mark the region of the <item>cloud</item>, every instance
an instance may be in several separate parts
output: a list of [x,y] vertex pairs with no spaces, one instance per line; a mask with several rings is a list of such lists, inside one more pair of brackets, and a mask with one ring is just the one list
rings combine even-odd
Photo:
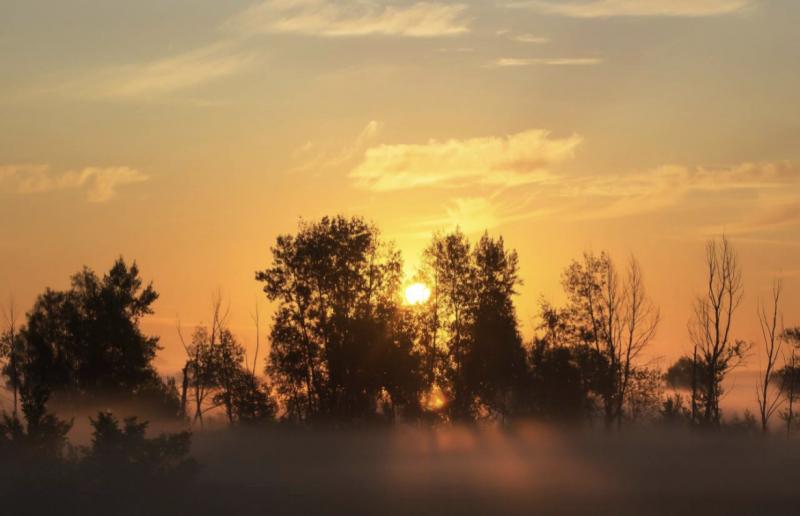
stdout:
[[560,221],[598,221],[654,214],[663,216],[688,210],[709,215],[697,216],[693,219],[706,221],[698,226],[694,221],[689,232],[705,235],[718,233],[723,220],[725,233],[740,235],[760,235],[779,234],[800,227],[800,166],[789,162],[748,163],[727,167],[692,167],[671,165],[628,174],[577,176],[553,173],[546,182],[522,185],[518,188],[502,190],[488,196],[459,196],[446,200],[442,206],[443,215],[423,222],[421,226],[429,229],[459,225],[467,232],[483,230],[520,220],[554,218]]
[[361,156],[367,147],[381,131],[383,124],[373,119],[358,134],[353,141],[343,146],[335,147],[328,145],[321,148],[316,142],[308,141],[292,153],[295,158],[304,160],[301,164],[292,168],[289,173],[295,173],[309,171],[318,171],[343,165]]
[[519,67],[540,65],[551,66],[582,66],[602,64],[603,60],[599,58],[501,58],[489,64],[489,67]]
[[546,13],[579,18],[636,17],[701,17],[725,15],[741,12],[754,5],[754,0],[609,0],[569,1],[540,0],[511,4],[517,7],[531,7]]
[[55,191],[70,190],[82,190],[87,201],[95,203],[107,202],[116,196],[118,188],[149,180],[148,176],[137,170],[127,167],[87,167],[80,170],[71,170],[63,172],[54,172],[46,165],[9,165],[0,167],[0,190],[21,194],[36,194]]
[[466,233],[473,233],[480,232],[517,221],[543,217],[551,212],[546,209],[530,209],[529,203],[509,200],[499,200],[493,196],[485,197],[457,197],[447,202],[444,207],[445,215],[441,217],[435,217],[422,222],[417,225],[426,229],[416,235],[425,238],[429,237],[431,229],[451,228],[458,227]]
[[124,99],[139,98],[147,99],[165,96],[179,91],[189,89],[222,78],[241,73],[252,61],[252,56],[236,51],[230,44],[215,44],[187,52],[142,63],[119,66],[104,69],[86,78],[65,86],[70,90],[74,90],[85,95]]
[[225,24],[226,28],[240,34],[283,33],[327,37],[346,37],[378,35],[409,37],[429,37],[450,36],[468,32],[470,20],[465,17],[466,5],[434,2],[419,2],[408,5],[385,5],[371,0],[267,0],[251,7],[236,15]]
[[524,43],[539,44],[544,44],[549,42],[550,40],[549,38],[535,35],[531,34],[520,34],[513,37],[512,39],[518,42]]
[[423,187],[461,187],[473,185],[508,187],[526,184],[547,182],[551,175],[549,167],[571,158],[582,140],[581,136],[575,135],[565,138],[552,138],[547,130],[530,130],[503,137],[487,137],[445,141],[431,140],[424,144],[405,144],[381,145],[369,148],[361,161],[349,174],[356,187],[376,191],[389,191]]
[[[728,167],[691,167],[676,165],[661,166],[651,170],[621,175],[570,177],[561,176],[552,181],[549,189],[538,192],[540,196],[549,197],[551,202],[561,205],[572,218],[582,219],[615,218],[665,210],[677,206],[690,206],[699,196],[707,206],[713,201],[721,205],[736,205],[733,215],[750,212],[751,220],[766,207],[794,200],[800,201],[800,167],[790,162],[746,163]],[[780,215],[786,221],[786,213]]]

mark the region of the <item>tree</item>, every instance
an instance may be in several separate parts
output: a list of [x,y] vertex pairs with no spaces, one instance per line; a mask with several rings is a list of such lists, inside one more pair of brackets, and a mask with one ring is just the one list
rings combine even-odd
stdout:
[[625,277],[621,279],[609,255],[603,252],[598,256],[591,253],[585,253],[582,261],[573,261],[563,274],[562,282],[568,301],[564,310],[550,312],[559,316],[560,336],[575,346],[588,346],[605,359],[607,367],[599,371],[601,376],[596,380],[597,392],[602,402],[605,423],[608,427],[615,422],[618,426],[622,424],[632,376],[635,371],[635,362],[642,351],[654,337],[660,317],[659,312],[646,294],[641,269],[635,258],[631,258]]
[[7,386],[12,390],[12,416],[16,417],[18,413],[18,404],[20,381],[19,360],[19,356],[22,346],[22,339],[17,327],[17,319],[16,306],[12,298],[7,308],[3,312],[6,324],[6,329],[0,335],[0,360],[4,361],[2,372],[7,379]]
[[195,329],[191,343],[186,344],[178,326],[178,332],[185,349],[187,359],[183,369],[183,378],[181,398],[184,414],[190,396],[194,406],[193,422],[204,424],[204,414],[215,409],[222,407],[229,423],[262,421],[266,419],[271,419],[275,412],[268,385],[261,381],[248,368],[245,350],[227,326],[228,310],[222,310],[222,296],[218,294],[214,299],[210,327],[200,326]]
[[85,450],[85,466],[93,468],[98,474],[98,479],[113,477],[129,480],[133,477],[143,479],[157,475],[162,477],[192,471],[195,466],[194,461],[188,458],[191,442],[191,434],[187,432],[164,434],[154,438],[146,438],[147,421],[140,421],[135,417],[126,418],[122,423],[111,413],[100,411],[95,418],[89,418],[93,429],[91,446]]
[[[317,420],[353,421],[374,418],[383,393],[394,391],[393,401],[395,405],[409,396],[397,392],[398,382],[389,383],[394,365],[388,358],[414,364],[418,359],[418,350],[403,338],[402,324],[405,320],[399,306],[399,289],[402,267],[399,253],[390,245],[383,243],[376,228],[359,217],[347,218],[339,216],[301,224],[297,235],[280,235],[272,249],[273,259],[271,267],[256,273],[256,279],[264,283],[264,290],[270,300],[277,302],[270,336],[272,344],[267,369],[289,418],[308,421]],[[419,367],[408,368],[408,374],[417,374]]]
[[151,285],[144,286],[135,263],[129,267],[121,257],[114,264],[108,273],[101,278],[87,268],[73,276],[70,289],[65,291],[47,290],[37,298],[32,311],[28,314],[26,327],[20,332],[23,346],[19,356],[20,383],[39,386],[53,392],[73,397],[96,396],[111,393],[130,395],[152,382],[160,380],[152,364],[158,347],[158,338],[143,335],[139,327],[141,318],[152,312],[151,304],[159,297]]
[[695,300],[693,317],[689,324],[689,332],[693,345],[693,385],[691,397],[693,420],[703,425],[719,427],[721,419],[719,402],[723,392],[722,383],[727,374],[742,362],[749,348],[746,342],[734,339],[732,335],[733,318],[742,298],[742,281],[736,253],[727,238],[723,236],[720,242],[711,239],[706,245],[706,264],[707,274],[706,291]]
[[629,381],[628,393],[625,400],[625,416],[627,421],[634,424],[643,422],[656,420],[664,407],[662,402],[663,398],[663,388],[662,379],[663,375],[658,369],[639,367],[634,369],[630,376]]
[[[453,233],[434,235],[432,242],[424,252],[423,258],[427,276],[432,278],[431,327],[433,345],[428,360],[435,364],[434,382],[443,390],[448,401],[447,410],[453,419],[472,419],[475,398],[470,392],[463,373],[465,359],[469,344],[471,324],[471,317],[474,313],[475,292],[474,287],[474,272],[470,244],[466,236],[458,228]],[[442,349],[438,350],[438,343],[442,343]]]
[[516,288],[521,282],[518,276],[518,259],[515,251],[506,251],[502,237],[494,240],[485,233],[473,250],[473,290],[475,298],[469,304],[470,314],[468,318],[470,329],[463,357],[463,384],[468,395],[482,407],[504,418],[511,414],[520,403],[526,377],[526,356],[519,330],[512,297],[516,294]]
[[789,344],[790,348],[788,356],[784,355],[784,367],[776,372],[778,382],[782,387],[782,394],[785,398],[786,402],[786,409],[781,415],[786,425],[787,437],[792,434],[794,421],[798,418],[794,410],[794,405],[800,395],[800,328],[792,328],[784,330],[782,337]]
[[579,423],[590,419],[596,409],[594,394],[595,390],[594,382],[598,376],[597,369],[605,367],[604,359],[595,352],[593,348],[586,346],[567,346],[547,337],[538,337],[534,341],[529,353],[530,371],[530,393],[527,401],[532,415],[547,421]]
[[61,459],[67,441],[66,436],[72,426],[71,422],[64,421],[47,411],[46,407],[49,396],[48,391],[40,386],[22,389],[20,393],[20,397],[24,422],[15,414],[10,415],[4,413],[0,422],[0,452],[13,453],[24,453],[26,458],[31,458],[39,460]]
[[767,432],[770,418],[778,410],[781,400],[782,386],[778,387],[778,393],[770,394],[770,384],[775,381],[775,370],[778,358],[780,357],[783,340],[782,330],[778,327],[782,325],[782,317],[779,310],[781,291],[781,283],[777,281],[773,284],[772,293],[772,309],[767,312],[767,307],[760,305],[758,311],[758,317],[762,338],[764,355],[766,361],[761,373],[761,381],[757,389],[757,397],[761,427],[763,433]]
[[674,363],[669,367],[664,375],[665,382],[674,390],[691,390],[695,366],[692,357],[682,356]]

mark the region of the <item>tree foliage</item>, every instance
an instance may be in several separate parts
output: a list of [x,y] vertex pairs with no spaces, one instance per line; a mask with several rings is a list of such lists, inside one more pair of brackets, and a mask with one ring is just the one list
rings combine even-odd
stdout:
[[[270,337],[272,345],[267,369],[290,418],[301,420],[353,420],[373,418],[382,395],[387,394],[393,409],[415,411],[423,386],[414,373],[420,368],[420,357],[399,299],[402,265],[399,253],[391,246],[381,241],[377,229],[360,218],[346,218],[339,216],[301,225],[298,234],[279,236],[273,249],[272,267],[256,273],[256,279],[264,283],[264,290],[270,300],[278,302]],[[395,369],[402,364],[408,373],[410,381],[401,381]]]

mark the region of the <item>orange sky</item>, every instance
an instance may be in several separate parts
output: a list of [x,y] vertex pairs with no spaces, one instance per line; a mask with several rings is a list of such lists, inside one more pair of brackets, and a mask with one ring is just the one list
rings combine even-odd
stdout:
[[0,294],[26,310],[45,287],[66,288],[68,276],[86,264],[101,272],[120,254],[135,260],[162,295],[145,327],[163,337],[162,370],[174,372],[181,360],[174,324],[194,325],[207,319],[212,294],[219,287],[230,301],[234,328],[249,346],[256,340],[250,316],[258,299],[265,317],[270,309],[252,276],[270,263],[269,247],[278,233],[294,231],[298,220],[341,212],[369,217],[401,248],[411,274],[432,231],[459,225],[474,238],[485,228],[519,250],[523,279],[517,310],[527,336],[534,324],[539,296],[560,300],[559,272],[584,250],[608,250],[621,263],[633,252],[642,263],[648,289],[662,310],[662,324],[650,356],[671,359],[686,349],[690,302],[702,287],[703,241],[726,231],[741,254],[746,295],[735,330],[740,337],[757,340],[756,305],[777,275],[784,279],[786,324],[800,324],[800,31],[800,4],[791,0],[546,0],[523,2],[408,2],[303,0],[111,2],[97,0],[78,3],[35,1],[0,7]]

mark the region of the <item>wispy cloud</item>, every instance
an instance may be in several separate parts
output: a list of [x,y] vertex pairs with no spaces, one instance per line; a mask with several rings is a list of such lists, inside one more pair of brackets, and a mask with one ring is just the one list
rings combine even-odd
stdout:
[[358,134],[353,141],[343,145],[321,145],[312,141],[307,142],[293,152],[293,158],[303,161],[288,172],[293,173],[309,171],[319,171],[347,164],[361,157],[368,145],[372,143],[383,127],[379,121],[371,120]]
[[550,40],[549,38],[536,35],[532,34],[519,34],[512,37],[513,40],[519,42],[523,43],[538,44],[544,44],[549,42]]
[[380,145],[367,150],[361,162],[349,174],[357,187],[377,191],[388,191],[424,187],[461,187],[473,185],[484,185],[506,187],[548,181],[551,175],[549,167],[572,157],[582,139],[577,134],[566,138],[553,138],[548,131],[530,130],[504,137],[487,137],[445,141],[431,140],[423,144],[406,144]]
[[500,200],[493,196],[469,196],[465,197],[457,197],[446,202],[444,206],[444,215],[422,221],[416,225],[424,229],[417,234],[423,238],[428,238],[432,229],[437,229],[458,227],[466,233],[474,233],[495,228],[506,224],[522,220],[527,220],[546,216],[550,211],[546,209],[530,209],[529,203],[522,201]]
[[412,37],[428,37],[449,36],[468,32],[470,20],[465,16],[466,5],[434,2],[423,2],[401,5],[388,5],[368,0],[266,0],[243,11],[224,24],[227,29],[243,34],[270,33],[284,33],[328,37],[347,37],[377,35]]
[[[800,227],[800,166],[791,162],[763,163],[748,163],[727,167],[692,167],[672,165],[629,174],[578,176],[554,173],[547,182],[526,185],[481,197],[459,196],[445,201],[442,207],[444,214],[425,222],[425,227],[460,226],[471,231],[487,229],[515,221],[554,217],[560,221],[591,221],[615,219],[660,213],[664,215],[690,210],[700,213],[724,214],[724,230],[730,234],[755,236],[777,234]],[[689,229],[690,233],[706,236],[720,231],[715,217],[706,224],[694,225]]]
[[755,2],[751,0],[605,0],[573,1],[535,0],[526,2],[519,2],[510,4],[515,7],[531,7],[546,13],[565,16],[581,18],[634,17],[701,17],[725,15],[741,12],[753,6]]
[[106,202],[116,197],[118,188],[149,180],[148,176],[138,170],[127,167],[87,167],[80,170],[71,170],[60,172],[53,172],[48,165],[36,165],[25,164],[0,166],[0,190],[21,194],[36,194],[54,191],[67,190],[81,190],[84,194],[87,201],[97,203]]
[[161,58],[146,62],[105,68],[89,76],[65,85],[66,90],[87,96],[124,99],[151,99],[165,96],[239,73],[252,63],[254,57],[236,49],[232,44],[219,43],[180,54]]
[[604,61],[599,58],[589,58],[585,57],[579,58],[570,58],[560,57],[558,58],[500,58],[489,64],[488,67],[519,67],[543,65],[546,66],[588,66],[600,64]]
[[[565,217],[576,219],[592,219],[615,218],[662,211],[681,206],[693,206],[702,208],[713,202],[722,205],[730,204],[736,206],[732,213],[739,215],[748,213],[751,221],[763,213],[764,208],[800,200],[800,166],[787,162],[771,163],[746,163],[729,167],[691,167],[675,165],[664,166],[645,171],[619,175],[587,176],[576,177],[560,176],[535,194],[540,198],[560,207]],[[703,205],[693,204],[698,196],[692,194],[698,194],[703,200]],[[782,220],[787,220],[784,212]]]

